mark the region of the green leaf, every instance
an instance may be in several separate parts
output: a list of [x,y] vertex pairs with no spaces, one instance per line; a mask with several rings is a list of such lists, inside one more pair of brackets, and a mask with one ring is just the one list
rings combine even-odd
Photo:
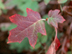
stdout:
[[15,42],[17,43],[9,43],[10,45],[10,49],[12,50],[16,49],[18,53],[19,52],[20,53],[21,52],[25,49],[26,50],[28,50],[30,46],[29,43],[28,38],[25,38],[21,43]]
[[3,31],[6,31],[7,30],[5,26],[1,27],[2,32]]
[[[53,28],[46,22],[45,21],[45,25],[47,36],[47,43],[45,43],[49,46],[50,46],[52,38],[53,36],[54,38],[55,32],[54,28]],[[44,19],[48,18],[48,15],[47,14],[43,16]]]
[[[53,37],[54,33],[53,35],[54,31],[54,27],[53,29],[46,21],[45,24],[45,29],[46,27],[47,36],[51,36],[52,35]],[[48,15],[44,15],[43,17],[44,19],[48,18]]]
[[16,24],[12,24],[6,29],[9,31],[17,27],[17,25]]
[[37,45],[36,43],[35,49],[37,49],[41,47],[41,44],[39,42]]
[[45,4],[47,5],[50,1],[51,0],[44,0]]
[[67,54],[72,54],[72,52],[70,51],[68,51]]
[[27,16],[26,9],[26,8],[30,8],[35,11],[38,11],[39,6],[37,1],[35,0],[13,0],[15,1],[11,0],[7,0],[5,3],[5,6],[7,9],[11,9],[15,7],[15,6],[24,13],[22,13],[23,16]]
[[11,0],[7,0],[5,3],[5,7],[8,9],[12,9],[13,8],[18,4],[19,4],[20,1],[18,0],[13,0],[15,1]]
[[68,1],[66,0],[58,0],[58,3],[66,3]]
[[35,46],[35,48],[34,48],[30,46],[30,49],[35,50],[39,49],[41,47],[41,43],[38,42]]
[[0,8],[0,16],[2,14],[2,10]]
[[23,16],[27,16],[26,9],[26,8],[30,8],[35,11],[37,11],[39,7],[38,4],[38,2],[37,1],[27,0],[23,3],[19,3],[21,4],[17,5],[18,9],[21,9],[19,10],[23,11]]
[[47,41],[47,36],[42,36],[41,39],[41,43],[46,43]]
[[0,0],[0,9],[5,9],[5,7],[3,3],[2,4],[2,0]]
[[7,11],[9,10],[5,9],[3,10],[2,10],[4,14],[7,14]]
[[43,34],[43,37],[41,33],[38,33],[38,40],[42,43],[46,43],[47,41],[47,36],[44,36]]

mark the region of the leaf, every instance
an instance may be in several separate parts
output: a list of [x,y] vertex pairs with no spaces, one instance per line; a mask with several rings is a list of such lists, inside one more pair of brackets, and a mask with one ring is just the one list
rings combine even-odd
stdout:
[[45,4],[47,5],[50,1],[51,0],[44,0]]
[[13,0],[15,1],[11,0],[7,0],[5,3],[5,7],[8,9],[11,9],[15,7],[15,6],[20,10],[22,11],[22,15],[25,16],[27,16],[26,9],[26,8],[30,8],[34,10],[35,11],[37,11],[39,7],[38,2],[34,0]]
[[58,3],[66,3],[68,1],[66,0],[58,0]]
[[25,1],[27,0],[13,0],[15,1],[11,0],[6,0],[5,4],[4,2],[6,9],[11,9],[20,4],[24,2]]
[[55,38],[48,50],[46,54],[56,54],[56,52],[58,49],[60,45],[60,43],[57,37],[55,37]]
[[[47,35],[47,42],[46,42],[49,47],[50,45],[52,40],[52,36],[53,38],[55,34],[54,29],[54,28],[50,26],[47,22],[45,22],[45,26]],[[44,19],[48,18],[48,14],[47,14],[43,16],[43,20]]]
[[47,23],[50,24],[56,28],[58,28],[58,23],[62,23],[66,20],[59,14],[60,10],[56,9],[57,10],[50,10],[48,14],[49,18],[48,17]]
[[68,51],[67,54],[72,54],[72,52],[70,51]]
[[40,43],[46,43],[47,41],[47,36],[45,36],[40,33],[38,33],[38,38]]
[[30,45],[30,49],[34,50],[38,50],[41,46],[41,43],[37,43],[35,46],[35,48],[32,48]]
[[42,36],[41,39],[41,43],[46,43],[47,39],[47,36]]
[[5,7],[3,3],[2,4],[2,0],[0,0],[0,9],[5,9]]
[[21,9],[19,10],[23,11],[23,15],[26,16],[27,16],[26,9],[26,8],[30,8],[35,11],[37,11],[39,7],[38,4],[38,2],[37,1],[27,0],[23,3],[19,3],[21,4],[17,5],[18,9]]
[[17,26],[18,25],[12,24],[6,29],[9,31],[17,27]]
[[30,45],[34,48],[35,45],[37,41],[37,33],[39,32],[44,35],[46,35],[45,26],[43,21],[42,21],[40,16],[39,13],[32,10],[28,8],[26,9],[27,11],[27,15],[29,16],[25,17],[24,17],[20,15],[16,14],[10,17],[11,22],[15,23],[17,26],[16,28],[11,30],[9,33],[10,33],[8,38],[8,42],[7,43],[17,42],[21,43],[22,40],[26,37],[28,37]]
[[22,42],[20,43],[15,42],[17,43],[9,43],[10,46],[8,47],[12,50],[14,50],[14,49],[18,51],[16,52],[22,52],[24,50],[29,50],[30,44],[29,46],[28,38],[24,38]]
[[19,0],[13,0],[15,1],[11,0],[7,0],[4,4],[5,4],[6,9],[10,9],[14,8],[18,3],[19,5]]

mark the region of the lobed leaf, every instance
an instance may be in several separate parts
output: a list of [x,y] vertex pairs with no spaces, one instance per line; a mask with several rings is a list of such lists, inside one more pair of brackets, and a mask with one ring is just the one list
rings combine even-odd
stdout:
[[47,23],[50,24],[56,28],[58,28],[58,23],[62,23],[66,20],[59,14],[60,10],[56,9],[57,10],[50,10],[48,14],[49,18],[48,17]]
[[9,33],[10,33],[8,38],[8,42],[7,43],[17,42],[21,43],[22,40],[26,37],[28,37],[30,45],[34,48],[35,45],[37,41],[37,33],[40,32],[41,34],[46,35],[45,26],[43,21],[42,21],[39,13],[32,10],[28,8],[26,9],[27,11],[27,17],[24,17],[20,15],[16,14],[10,17],[10,21],[16,24],[18,26],[16,28],[11,30]]

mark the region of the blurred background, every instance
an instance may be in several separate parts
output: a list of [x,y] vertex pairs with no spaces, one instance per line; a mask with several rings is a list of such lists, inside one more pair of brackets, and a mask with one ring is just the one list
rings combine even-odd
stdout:
[[48,14],[49,10],[53,10],[57,9],[61,10],[60,14],[64,17],[66,21],[64,23],[60,24],[58,24],[58,39],[59,39],[61,44],[58,50],[57,49],[57,54],[72,54],[72,0],[0,0],[0,53],[5,54],[5,53],[12,54],[16,54],[20,53],[25,54],[45,54],[47,52],[48,48],[51,44],[54,39],[55,33],[55,31],[53,27],[47,24],[47,22],[45,22],[45,26],[47,34],[47,36],[43,36],[42,34],[38,33],[37,36],[38,34],[38,39],[36,45],[35,44],[35,49],[32,48],[29,43],[28,38],[26,38],[20,43],[14,42],[16,43],[11,43],[7,44],[8,39],[9,31],[17,26],[17,25],[14,24],[10,22],[9,17],[15,14],[19,14],[23,16],[27,16],[26,9],[26,8],[30,8],[35,11],[39,12],[42,18],[48,18]]

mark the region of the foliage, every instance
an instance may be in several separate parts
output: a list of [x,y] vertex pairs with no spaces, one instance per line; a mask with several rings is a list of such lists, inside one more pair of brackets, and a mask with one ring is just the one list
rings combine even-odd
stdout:
[[[28,8],[27,8],[27,13],[28,14],[27,17],[24,17],[17,14],[16,14],[10,17],[11,22],[15,23],[15,24],[17,24],[17,27],[9,32],[10,33],[8,38],[8,42],[7,43],[18,42],[21,43],[22,40],[24,39],[25,37],[28,37],[30,45],[34,48],[36,47],[37,48],[38,47],[39,48],[42,45],[38,43],[37,45],[36,45],[36,42],[37,42],[37,34],[39,32],[42,33],[43,35],[46,35],[45,27],[44,24],[42,20],[45,20],[45,19],[41,19],[41,17],[40,17],[39,13],[32,10]],[[59,22],[59,23],[63,23],[65,21],[61,15],[58,15],[59,12],[60,12],[59,10],[55,10],[53,11],[51,10],[49,11],[48,15],[49,17],[53,17],[53,18],[49,18],[49,19],[47,19],[47,21],[50,24],[51,23],[55,27],[55,32],[56,32],[55,39],[49,48],[47,52],[47,54],[53,54],[53,53],[56,53],[56,51],[59,47],[60,46],[60,43],[57,37],[57,26],[54,25],[57,25],[57,24]],[[47,41],[47,39],[46,40],[44,39],[46,41],[40,43],[43,43]],[[43,41],[44,36],[43,38],[41,38],[42,40]],[[59,21],[59,19],[62,19]],[[56,24],[53,23],[56,22]],[[26,34],[25,32],[27,32]],[[53,18],[55,18],[53,19]],[[55,13],[55,14],[54,13]],[[46,37],[47,38],[47,37]],[[35,45],[36,45],[36,46]],[[39,46],[39,47],[38,46]],[[52,52],[51,52],[52,51]]]
[[3,3],[2,4],[2,0],[0,0],[0,9],[5,9],[5,7]]
[[[59,48],[60,44],[60,43],[57,37],[57,33],[58,23],[62,23],[66,20],[59,14],[60,10],[53,10],[55,11],[50,10],[48,14],[49,18],[47,18],[47,23],[53,26],[54,26],[56,34],[55,33],[55,38],[53,42],[49,48],[47,52],[47,54],[56,54],[56,50]],[[51,51],[52,51],[52,52],[51,53]]]
[[72,52],[70,51],[68,51],[67,54],[72,54]]
[[[69,0],[57,0],[57,1],[59,4],[65,3]],[[47,4],[51,1],[56,1],[56,0],[44,0],[45,4]]]
[[10,45],[10,49],[12,50],[14,50],[12,49],[17,50],[18,53],[19,51],[19,53],[23,51],[24,50],[29,50],[29,48],[30,46],[27,38],[26,38],[20,43],[15,42],[17,43],[9,43]]
[[[17,14],[14,15],[10,17],[11,22],[15,23],[16,25],[17,23],[17,27],[9,32],[10,33],[8,39],[8,43],[17,42],[21,43],[22,40],[26,37],[28,37],[30,45],[33,47],[34,47],[37,41],[37,33],[39,32],[43,34],[44,35],[46,35],[46,33],[43,21],[42,21],[40,16],[39,13],[35,12],[32,10],[28,8],[27,7],[27,12],[28,16],[26,17],[21,16]],[[25,33],[26,32],[28,33]]]
[[65,3],[69,0],[58,0],[58,3]]
[[48,14],[49,17],[47,22],[49,23],[47,24],[50,24],[56,28],[58,28],[58,23],[62,23],[66,20],[59,14],[60,10],[56,10],[58,9],[54,10],[50,10]]
[[[8,28],[2,27],[1,29],[2,31],[6,31],[6,30],[10,31],[9,33],[8,42],[10,45],[10,49],[14,49],[18,51],[16,52],[20,52],[24,50],[36,50],[40,48],[43,48],[42,44],[45,44],[46,42],[46,46],[50,47],[49,48],[47,52],[47,54],[51,54],[56,53],[56,52],[60,45],[60,43],[57,37],[57,33],[58,23],[62,23],[66,20],[59,14],[60,10],[50,10],[48,14],[43,17],[43,18],[42,20],[38,12],[34,12],[37,11],[39,11],[39,7],[38,2],[40,2],[40,0],[13,0],[15,1],[11,0],[6,0],[6,1],[3,5],[2,0],[0,0],[0,11],[2,12],[3,9],[3,13],[7,13],[8,8],[9,10],[13,9],[13,8],[17,10],[17,9],[19,10],[18,13],[21,14],[21,15],[19,15],[17,14],[10,17],[11,22],[15,23],[13,24],[11,24]],[[59,4],[67,2],[67,0],[58,0],[58,2]],[[46,5],[51,1],[49,0],[42,0],[44,1]],[[53,42],[52,41],[52,36],[53,37],[54,37],[55,35],[55,38]],[[27,9],[27,14],[26,11],[26,7]],[[70,53],[72,52],[68,52],[68,54]],[[49,26],[51,25],[54,27]],[[20,16],[22,15],[23,15],[24,16]],[[28,17],[23,17],[26,16]],[[45,21],[45,26],[44,24]],[[25,33],[27,32],[28,34]],[[55,34],[56,31],[56,36]],[[17,42],[15,43],[12,42]],[[54,29],[55,27],[55,31]],[[47,36],[46,34],[47,32]],[[52,42],[52,44],[50,43]],[[45,50],[47,50],[46,48]],[[29,9],[30,8],[32,9]],[[20,43],[17,43],[18,42]]]
[[52,43],[47,52],[47,54],[56,54],[56,52],[58,49],[60,45],[60,43],[57,37],[55,37],[55,39]]
[[5,7],[2,1],[3,0],[0,0],[0,16],[2,13],[2,9],[5,9]]
[[38,7],[38,2],[35,0],[13,0],[15,1],[11,0],[7,0],[5,3],[6,10],[7,9],[11,9],[15,7],[15,6],[24,13],[22,15],[26,16],[27,15],[26,10],[26,8],[30,8],[36,11],[38,11],[39,5]]
[[51,0],[44,0],[45,4],[48,4],[50,1]]

